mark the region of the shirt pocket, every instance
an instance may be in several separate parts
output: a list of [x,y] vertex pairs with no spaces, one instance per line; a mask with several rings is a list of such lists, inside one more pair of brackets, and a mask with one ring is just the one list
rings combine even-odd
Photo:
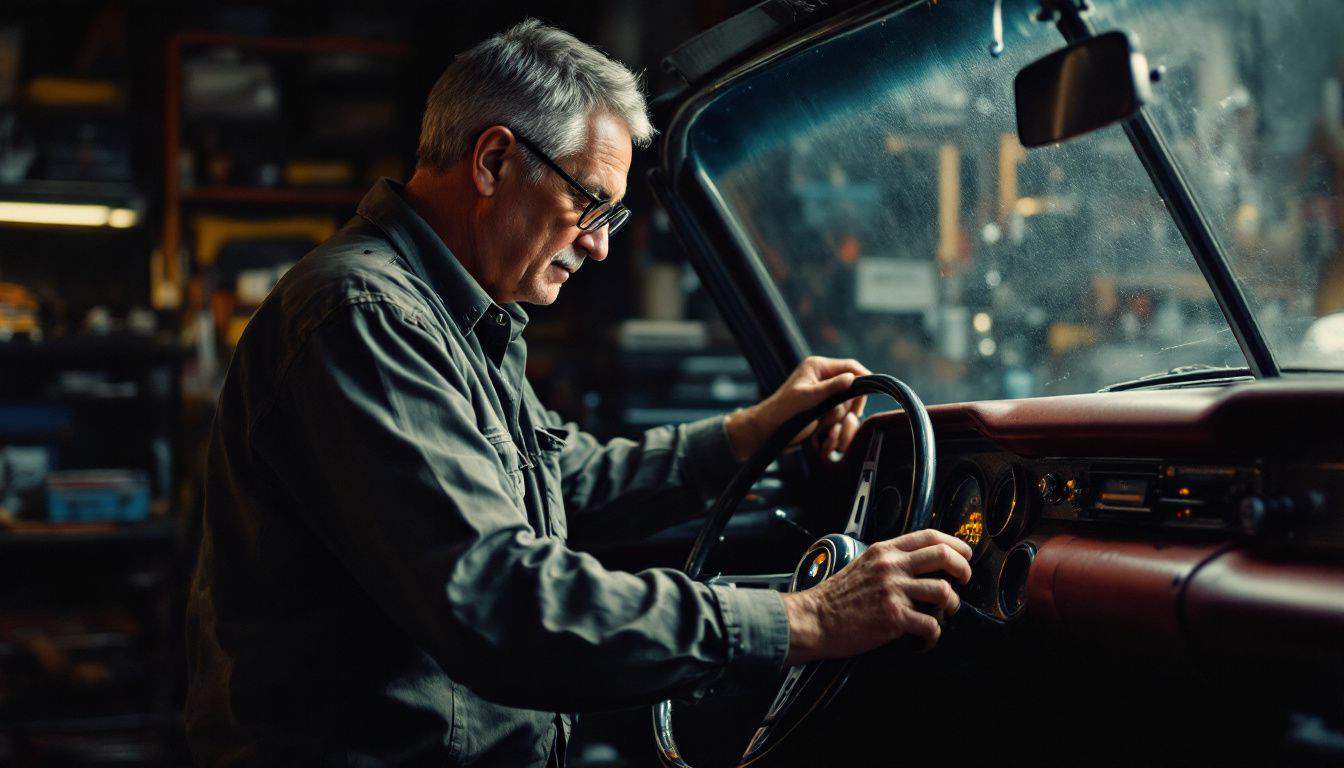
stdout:
[[517,446],[507,431],[502,427],[496,426],[487,428],[484,435],[498,455],[503,473],[505,487],[511,491],[515,499],[521,502],[525,493],[525,480],[523,473],[531,464]]
[[567,518],[563,504],[562,477],[560,466],[561,453],[567,442],[567,434],[562,430],[543,427],[536,427],[535,432],[538,448],[538,463],[541,469],[540,478],[544,488],[546,500],[546,512],[552,535],[563,541],[567,535]]

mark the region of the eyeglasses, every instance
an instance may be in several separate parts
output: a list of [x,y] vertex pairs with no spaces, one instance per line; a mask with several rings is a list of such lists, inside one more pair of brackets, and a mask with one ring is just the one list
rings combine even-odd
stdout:
[[532,142],[514,131],[515,138],[553,170],[571,187],[582,195],[589,202],[577,221],[581,230],[590,232],[599,230],[604,226],[608,226],[608,237],[614,235],[629,219],[631,211],[624,203],[603,199],[589,190],[570,175],[551,157]]

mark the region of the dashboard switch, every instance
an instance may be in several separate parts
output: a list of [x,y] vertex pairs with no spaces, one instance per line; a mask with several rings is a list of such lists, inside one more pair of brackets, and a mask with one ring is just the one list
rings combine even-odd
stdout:
[[1053,473],[1047,473],[1040,478],[1037,484],[1038,493],[1043,501],[1047,503],[1057,503],[1063,499],[1063,484],[1059,476]]
[[1070,503],[1081,506],[1083,502],[1086,490],[1084,485],[1080,480],[1074,479],[1070,479],[1063,485],[1064,496]]

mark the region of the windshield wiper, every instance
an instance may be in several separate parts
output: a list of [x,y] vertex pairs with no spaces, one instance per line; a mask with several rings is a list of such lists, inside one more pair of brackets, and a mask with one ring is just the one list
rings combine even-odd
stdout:
[[1177,388],[1193,385],[1224,385],[1244,381],[1251,381],[1255,379],[1248,367],[1215,366],[1206,364],[1193,364],[1173,368],[1166,372],[1151,374],[1132,380],[1124,381],[1101,388],[1098,392],[1107,392],[1148,388]]

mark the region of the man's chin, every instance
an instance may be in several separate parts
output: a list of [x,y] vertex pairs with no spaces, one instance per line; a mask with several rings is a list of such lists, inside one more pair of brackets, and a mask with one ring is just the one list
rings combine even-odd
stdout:
[[549,285],[538,286],[525,297],[521,299],[522,302],[533,305],[546,306],[554,303],[558,298],[561,286],[558,284],[547,284]]

